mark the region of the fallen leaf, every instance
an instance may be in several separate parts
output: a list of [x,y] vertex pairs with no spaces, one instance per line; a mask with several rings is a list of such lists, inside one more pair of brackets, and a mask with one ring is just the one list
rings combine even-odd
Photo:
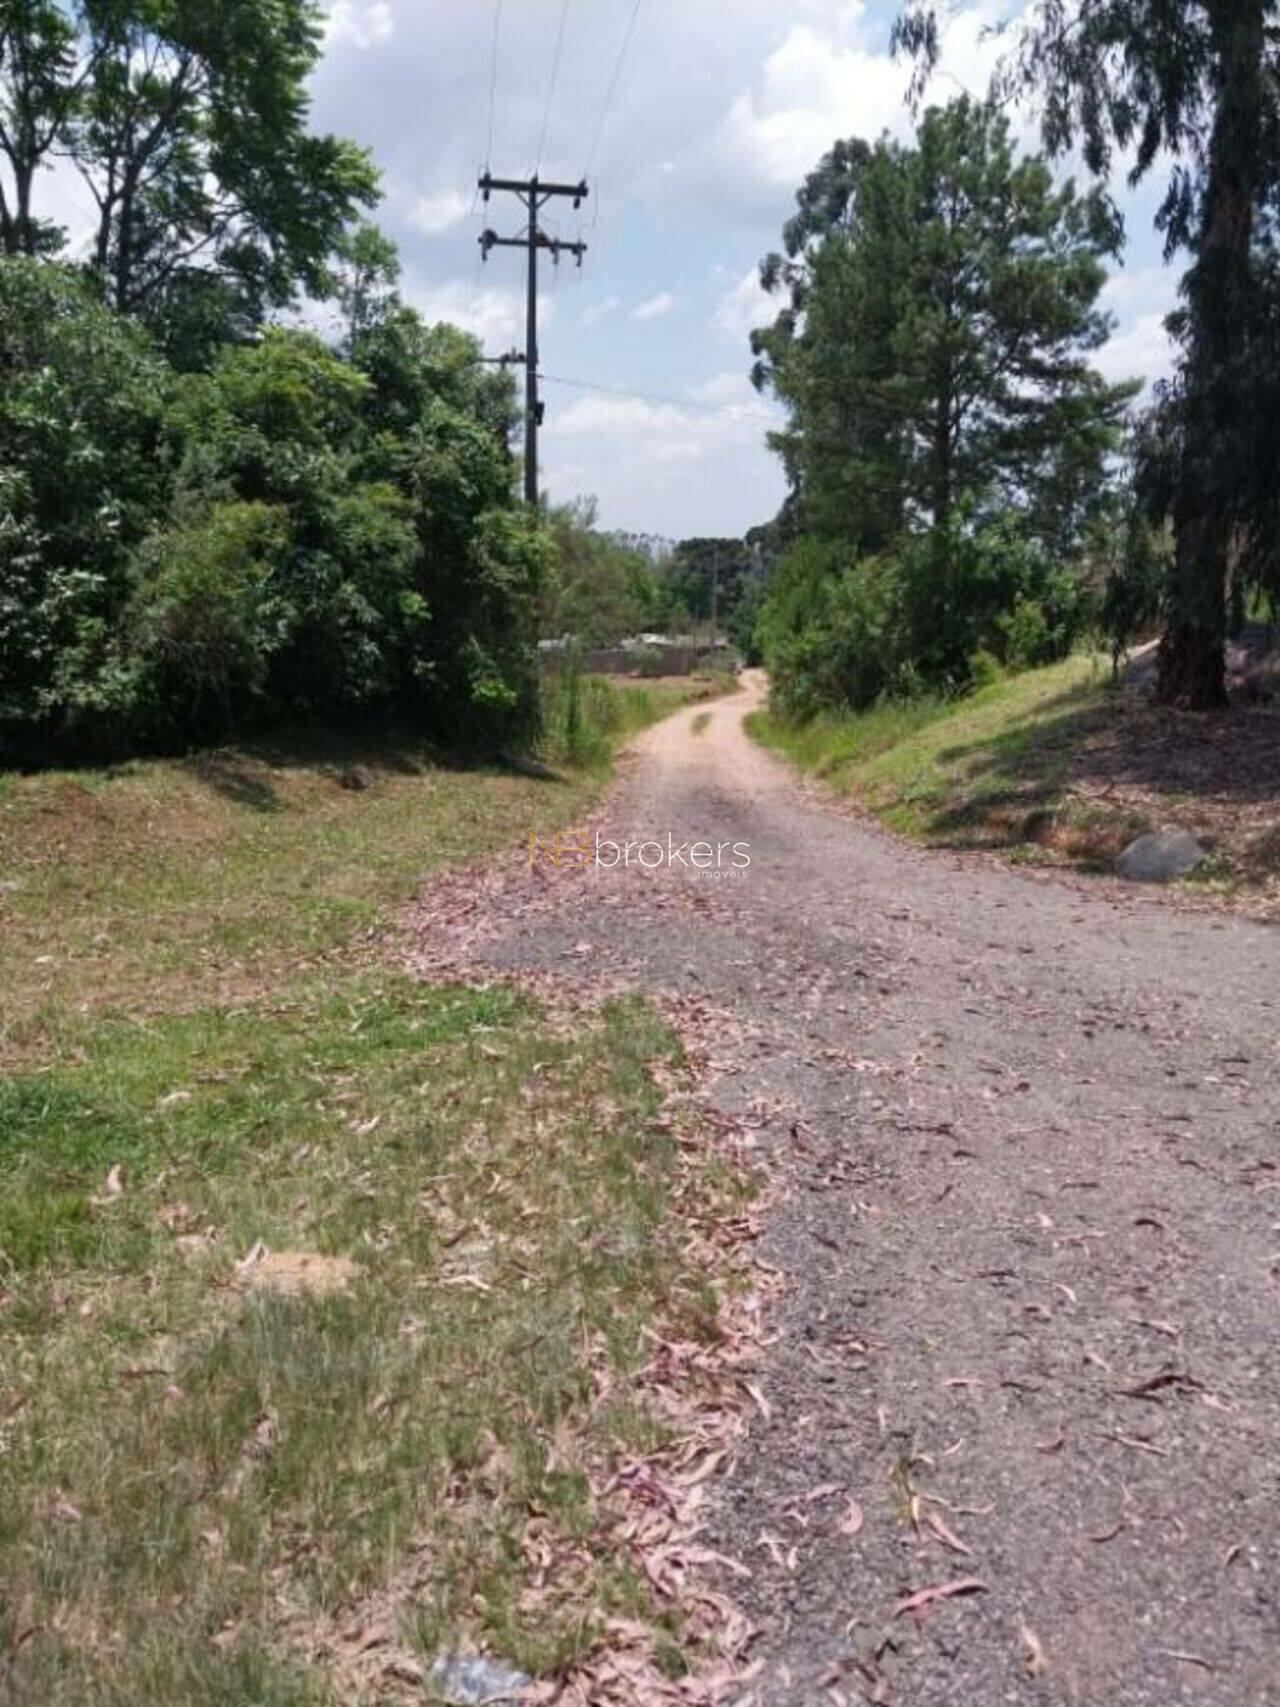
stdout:
[[862,1530],[864,1523],[864,1513],[859,1503],[855,1499],[850,1499],[845,1513],[838,1526],[840,1533],[850,1538],[854,1537]]
[[769,1420],[772,1414],[772,1409],[759,1387],[756,1383],[744,1379],[742,1385],[757,1406],[765,1420]]
[[1118,1433],[1112,1433],[1103,1437],[1125,1446],[1154,1456],[1168,1457],[1169,1453],[1167,1449],[1160,1447],[1149,1441],[1137,1437],[1133,1437]]
[[1042,1676],[1047,1669],[1048,1664],[1043,1645],[1037,1635],[1024,1620],[1020,1620],[1019,1629],[1021,1638],[1025,1646],[1024,1663],[1028,1674],[1033,1677]]
[[1167,1657],[1211,1671],[1216,1669],[1212,1662],[1200,1655],[1189,1651],[1166,1649],[1158,1650]]
[[238,1260],[235,1265],[238,1272],[245,1273],[257,1265],[267,1253],[267,1248],[262,1240],[257,1240],[243,1258]]
[[926,1524],[943,1544],[957,1554],[970,1558],[974,1557],[972,1550],[956,1535],[936,1512],[930,1510],[925,1515]]
[[980,1579],[970,1576],[927,1587],[907,1596],[895,1605],[893,1616],[897,1617],[909,1612],[921,1611],[939,1600],[988,1591],[988,1586]]
[[1092,1542],[1101,1544],[1114,1540],[1127,1526],[1126,1519],[1120,1519],[1111,1530],[1088,1535],[1088,1539]]

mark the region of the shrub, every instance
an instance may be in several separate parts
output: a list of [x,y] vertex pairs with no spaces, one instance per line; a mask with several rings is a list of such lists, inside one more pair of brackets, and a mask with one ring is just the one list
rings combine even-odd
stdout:
[[219,737],[263,710],[271,660],[280,643],[281,622],[271,582],[291,544],[288,516],[283,508],[232,501],[217,505],[151,538],[138,554],[129,630],[137,674],[137,719],[153,740]]
[[38,261],[0,260],[0,681],[0,740],[14,753],[90,739],[95,719],[127,715],[127,691],[115,646],[119,620],[129,595],[130,556],[166,508],[170,487],[161,434],[172,378],[143,333],[99,304],[70,270]]

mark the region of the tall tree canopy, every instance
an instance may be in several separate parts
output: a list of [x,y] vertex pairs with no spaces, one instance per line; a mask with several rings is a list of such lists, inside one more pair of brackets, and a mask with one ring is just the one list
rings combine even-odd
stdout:
[[1057,549],[1069,549],[1102,485],[1104,465],[1133,387],[1108,387],[1088,363],[1110,329],[1096,302],[1105,277],[1102,260],[1118,236],[1103,198],[1056,187],[1042,158],[1015,159],[1005,120],[984,105],[964,99],[926,113],[915,145],[838,143],[799,192],[799,211],[784,232],[786,254],[765,259],[764,285],[788,297],[773,327],[755,334],[756,382],[773,388],[791,411],[789,427],[778,438],[809,530],[875,551],[924,525],[945,550],[958,501],[1020,514],[1031,537]]
[[[1039,0],[997,79],[1007,93],[1033,92],[1042,100],[1044,143],[1056,154],[1080,143],[1090,169],[1105,177],[1118,151],[1132,151],[1131,182],[1139,181],[1163,157],[1174,165],[1158,218],[1169,252],[1185,250],[1191,261],[1182,286],[1186,306],[1176,322],[1185,350],[1176,398],[1178,450],[1171,505],[1177,544],[1159,665],[1162,699],[1205,709],[1225,703],[1223,649],[1232,576],[1265,573],[1272,565],[1273,433],[1258,430],[1259,412],[1274,405],[1277,348],[1271,261],[1280,170],[1280,5],[1272,0]],[[938,0],[913,0],[898,23],[895,38],[927,74],[939,53]]]
[[56,252],[61,235],[40,209],[43,168],[69,160],[87,183],[98,214],[89,257],[109,304],[163,328],[178,342],[209,320],[261,314],[290,300],[298,288],[324,295],[331,286],[328,263],[338,237],[358,209],[376,199],[377,174],[364,151],[341,139],[309,133],[306,81],[321,53],[321,13],[314,0],[5,0],[0,7],[0,244],[8,256]]

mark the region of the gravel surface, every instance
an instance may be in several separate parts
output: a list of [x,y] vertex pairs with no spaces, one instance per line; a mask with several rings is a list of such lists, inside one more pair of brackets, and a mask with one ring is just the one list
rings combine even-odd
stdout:
[[[615,868],[545,884],[526,873],[485,928],[488,964],[708,998],[722,1018],[714,1048],[717,1104],[757,1120],[783,1186],[762,1254],[784,1277],[751,1445],[718,1491],[711,1542],[752,1569],[733,1591],[759,1625],[764,1672],[744,1699],[770,1707],[883,1701],[920,1707],[1059,1702],[1095,1707],[1280,1704],[1280,936],[1269,926],[1183,910],[1115,883],[1091,885],[904,846],[801,785],[741,729],[764,684],[750,676],[745,691],[710,708],[682,712],[642,738],[599,823],[602,834],[749,844],[750,869],[740,877]],[[968,1579],[976,1586],[904,1610],[908,1596]]]

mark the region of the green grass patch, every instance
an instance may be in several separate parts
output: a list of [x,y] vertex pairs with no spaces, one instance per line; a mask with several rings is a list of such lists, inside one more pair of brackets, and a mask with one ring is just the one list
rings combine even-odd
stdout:
[[688,699],[718,689],[710,682],[635,687],[586,679],[582,711],[584,761],[533,776],[502,765],[457,765],[417,742],[312,738],[304,747],[267,743],[174,760],[141,761],[108,769],[0,777],[0,1061],[58,1048],[69,1021],[83,1011],[164,1012],[182,1006],[249,999],[360,941],[392,908],[410,899],[424,875],[574,821],[595,797],[618,744]]

